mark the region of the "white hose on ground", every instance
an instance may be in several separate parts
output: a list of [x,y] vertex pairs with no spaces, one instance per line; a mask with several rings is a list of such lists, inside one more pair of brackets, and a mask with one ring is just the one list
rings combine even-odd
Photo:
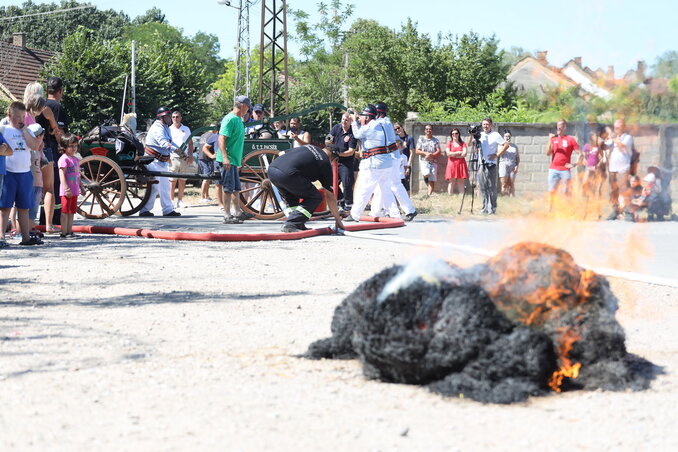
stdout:
[[[344,231],[345,236],[358,238],[391,242],[417,246],[436,248],[448,248],[467,253],[481,255],[487,257],[495,256],[496,252],[480,248],[444,242],[437,242],[424,240],[410,239],[380,235],[363,232],[358,232]],[[605,276],[663,286],[678,288],[678,280],[639,273],[622,271],[610,268],[595,267],[585,264],[578,264],[583,268],[588,269]]]

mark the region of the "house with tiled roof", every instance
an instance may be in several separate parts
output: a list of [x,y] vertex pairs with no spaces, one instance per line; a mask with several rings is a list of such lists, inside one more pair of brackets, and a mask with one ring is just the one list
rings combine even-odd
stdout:
[[[526,91],[534,91],[539,94],[558,87],[565,88],[577,87],[588,94],[607,99],[611,98],[611,94],[604,86],[610,74],[600,70],[594,71],[587,67],[583,67],[581,57],[574,58],[561,68],[550,65],[547,60],[547,51],[537,52],[536,57],[528,56],[522,59],[515,64],[507,76],[507,80],[511,81],[518,89]],[[611,68],[613,79],[615,74]]]
[[26,47],[26,35],[23,33],[14,33],[11,42],[0,41],[0,99],[8,101],[22,100],[26,85],[39,79],[41,70],[44,65],[58,55],[57,52],[35,49]]

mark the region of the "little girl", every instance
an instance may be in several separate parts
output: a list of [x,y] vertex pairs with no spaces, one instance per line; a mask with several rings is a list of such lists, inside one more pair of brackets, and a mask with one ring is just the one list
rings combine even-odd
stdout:
[[73,219],[77,209],[77,201],[79,193],[84,190],[80,175],[80,167],[78,158],[74,156],[78,150],[78,140],[76,136],[67,132],[60,138],[60,150],[63,154],[58,161],[59,174],[61,183],[60,192],[62,208],[61,213],[61,238],[78,238],[72,231]]

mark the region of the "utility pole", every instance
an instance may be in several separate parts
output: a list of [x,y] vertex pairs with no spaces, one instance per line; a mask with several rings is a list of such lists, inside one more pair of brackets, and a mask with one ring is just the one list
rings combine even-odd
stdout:
[[259,101],[268,106],[270,116],[289,115],[288,88],[287,47],[286,16],[286,0],[262,0],[260,53],[259,76]]
[[236,65],[234,89],[234,98],[242,94],[244,89],[246,97],[250,97],[250,31],[249,20],[250,0],[240,0],[238,11],[238,30],[236,50]]
[[131,87],[130,91],[131,95],[131,113],[136,113],[136,93],[135,72],[136,50],[136,41],[132,40],[132,47],[131,70]]

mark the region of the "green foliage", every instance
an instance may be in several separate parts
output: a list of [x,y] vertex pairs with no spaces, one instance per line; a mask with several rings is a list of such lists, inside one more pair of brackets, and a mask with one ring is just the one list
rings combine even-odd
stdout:
[[[44,67],[42,76],[55,75],[65,80],[66,92],[62,102],[73,119],[72,129],[77,133],[84,133],[96,125],[120,117],[120,103],[124,87],[125,74],[130,74],[131,43],[119,40],[107,41],[96,39],[90,31],[81,28],[64,41],[63,54],[58,62]],[[137,52],[137,112],[141,126],[146,119],[153,118],[157,106],[164,105],[181,110],[189,125],[200,126],[206,124],[208,113],[204,99],[209,87],[209,82],[203,69],[185,46],[160,41],[139,45]]]
[[[210,115],[206,97],[212,84],[222,72],[223,62],[219,55],[219,45],[217,36],[200,32],[192,37],[185,37],[181,29],[169,25],[160,9],[154,7],[132,21],[122,12],[89,8],[57,14],[31,17],[2,23],[8,27],[2,29],[3,37],[15,31],[27,31],[28,45],[32,47],[63,52],[60,59],[43,68],[42,76],[56,75],[64,79],[67,88],[64,103],[73,119],[73,130],[80,134],[105,121],[119,118],[125,77],[131,70],[131,40],[137,41],[136,98],[140,126],[152,115],[161,103],[181,110],[186,121],[197,126],[203,126]],[[86,4],[70,0],[56,3],[38,5],[28,0],[20,6],[0,7],[0,17],[23,15],[81,6]]]
[[422,102],[419,108],[421,121],[469,122],[479,122],[485,117],[490,117],[496,122],[524,122],[528,123],[541,122],[552,122],[561,117],[560,112],[554,109],[540,111],[529,107],[527,101],[519,98],[514,105],[506,106],[504,99],[504,90],[500,88],[496,90],[475,106],[465,101],[450,100],[439,102],[435,102],[428,100]]
[[[318,3],[320,18],[318,23],[311,25],[308,21],[309,16],[305,11],[297,10],[290,11],[295,20],[296,39],[301,43],[301,51],[305,58],[299,62],[288,58],[288,69],[290,74],[289,95],[289,107],[292,112],[299,111],[318,104],[327,103],[343,103],[342,88],[348,75],[344,66],[345,52],[343,45],[346,34],[343,30],[346,22],[353,13],[353,4],[344,5],[341,1],[332,0],[328,3]],[[337,112],[322,111],[302,118],[302,127],[310,132],[315,142],[321,142],[323,137],[338,119]]]
[[[664,122],[678,122],[678,92],[670,92],[653,95],[646,91],[641,91],[639,95],[641,106],[641,110],[643,113],[642,122],[657,122],[657,120]],[[678,76],[672,79],[678,81]]]
[[166,17],[159,8],[155,7],[147,10],[145,14],[136,17],[132,22],[133,25],[140,25],[150,23],[154,23],[167,24]]
[[655,77],[662,78],[670,78],[674,77],[678,75],[678,51],[673,50],[671,51],[667,51],[658,58],[653,66],[653,73]]
[[522,47],[517,46],[513,46],[508,49],[504,49],[503,59],[503,63],[510,68],[511,67],[524,58],[528,56],[534,56],[534,53],[527,50]]
[[433,61],[440,59],[448,63],[441,67],[445,75],[444,93],[447,98],[463,100],[472,105],[477,105],[496,89],[499,84],[504,81],[509,69],[503,62],[503,51],[499,51],[497,38],[482,38],[473,32],[457,38],[448,37],[449,43],[436,49],[437,58]]
[[678,94],[678,74],[671,79],[669,80],[668,85],[670,91],[675,94]]
[[193,58],[202,65],[211,82],[215,80],[220,76],[223,63],[222,59],[218,56],[220,45],[219,47],[218,39],[215,35],[199,32],[192,38],[188,38],[183,35],[182,30],[165,23],[156,21],[149,21],[136,25],[131,25],[125,28],[124,38],[130,41],[135,40],[140,45],[153,45],[158,42],[163,42],[169,46],[180,46],[185,48],[192,54]]
[[169,44],[175,45],[183,43],[184,39],[181,30],[167,24],[158,22],[147,22],[137,25],[131,25],[125,28],[123,37],[130,41],[134,40],[141,45],[148,45],[157,40],[163,41]]
[[[129,17],[124,13],[112,10],[100,10],[96,8],[89,8],[57,14],[35,16],[1,22],[0,33],[0,38],[6,38],[15,32],[27,32],[27,47],[61,52],[63,41],[79,27],[84,27],[95,32],[98,37],[105,40],[112,40],[120,37],[124,29],[129,23]],[[14,6],[0,7],[0,17],[11,17],[45,12],[87,5],[88,4],[70,0],[62,0],[60,4],[54,3],[37,4],[27,0],[20,6]]]
[[[498,87],[505,78],[508,68],[503,62],[503,53],[498,48],[498,42],[494,37],[482,38],[472,32],[459,37],[440,37],[435,45],[427,35],[419,33],[415,24],[409,19],[401,30],[392,31],[375,22],[359,19],[351,28],[355,32],[346,43],[351,56],[350,72],[351,86],[351,97],[361,104],[381,100],[390,105],[390,116],[396,120],[404,119],[408,111],[414,111],[423,103],[430,102],[447,103],[448,107],[464,104],[476,106]],[[505,107],[511,104],[512,87],[503,92]]]

